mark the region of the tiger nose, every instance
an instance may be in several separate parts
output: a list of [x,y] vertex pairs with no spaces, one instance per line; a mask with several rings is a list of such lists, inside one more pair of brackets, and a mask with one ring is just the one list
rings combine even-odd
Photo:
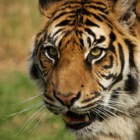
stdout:
[[54,91],[54,95],[56,99],[60,101],[62,105],[69,107],[73,105],[75,101],[76,101],[80,98],[81,94],[81,92],[76,93],[78,94],[71,93],[71,92],[67,94],[57,93]]

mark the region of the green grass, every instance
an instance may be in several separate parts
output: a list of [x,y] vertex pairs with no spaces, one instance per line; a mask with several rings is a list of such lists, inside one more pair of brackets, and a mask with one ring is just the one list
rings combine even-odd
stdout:
[[[65,127],[62,121],[60,116],[55,116],[49,112],[47,111],[46,107],[41,111],[38,110],[42,107],[34,107],[29,111],[28,111],[21,113],[17,113],[17,114],[10,117],[13,113],[22,111],[27,108],[31,107],[31,105],[35,105],[38,101],[42,99],[42,97],[41,96],[33,99],[29,101],[26,100],[30,98],[31,97],[38,95],[36,94],[41,94],[33,87],[35,87],[32,82],[28,77],[27,75],[18,71],[12,72],[2,72],[1,70],[0,83],[0,104],[1,108],[0,109],[0,139],[5,140],[26,140],[24,139],[33,140],[67,140],[72,140],[74,139],[72,135],[65,130]],[[24,103],[21,102],[24,101]]]

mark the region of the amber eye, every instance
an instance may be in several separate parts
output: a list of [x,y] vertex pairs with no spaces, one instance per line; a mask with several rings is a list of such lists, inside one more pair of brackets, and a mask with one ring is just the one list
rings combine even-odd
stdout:
[[58,54],[57,50],[53,47],[49,47],[47,50],[48,54],[52,57],[56,57]]
[[100,48],[96,48],[98,47],[94,48],[90,51],[90,54],[94,57],[99,57],[102,53],[103,50]]
[[106,49],[97,47],[96,47],[92,49],[91,48],[89,55],[88,53],[87,59],[86,59],[88,63],[92,64],[92,62],[98,61],[100,59],[105,55]]
[[58,51],[56,47],[50,44],[46,44],[48,45],[44,46],[45,50],[45,54],[48,58],[52,60],[53,59],[57,59],[58,57]]

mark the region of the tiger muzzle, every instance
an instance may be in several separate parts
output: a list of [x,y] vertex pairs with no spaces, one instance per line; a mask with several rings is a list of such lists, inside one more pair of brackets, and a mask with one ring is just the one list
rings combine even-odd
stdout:
[[75,101],[76,101],[80,98],[81,94],[81,92],[78,92],[78,94],[75,94],[71,92],[67,94],[56,93],[56,91],[53,92],[55,98],[63,105],[68,107],[69,108],[73,105]]

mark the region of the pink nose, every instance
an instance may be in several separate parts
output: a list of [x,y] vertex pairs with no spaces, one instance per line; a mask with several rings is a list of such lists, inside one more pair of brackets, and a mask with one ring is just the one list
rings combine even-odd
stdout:
[[60,101],[62,105],[63,103],[64,106],[68,106],[69,107],[73,105],[75,101],[76,101],[80,98],[81,94],[81,92],[78,92],[78,94],[71,93],[71,92],[67,94],[63,94],[54,92],[54,97],[55,95],[56,99]]

